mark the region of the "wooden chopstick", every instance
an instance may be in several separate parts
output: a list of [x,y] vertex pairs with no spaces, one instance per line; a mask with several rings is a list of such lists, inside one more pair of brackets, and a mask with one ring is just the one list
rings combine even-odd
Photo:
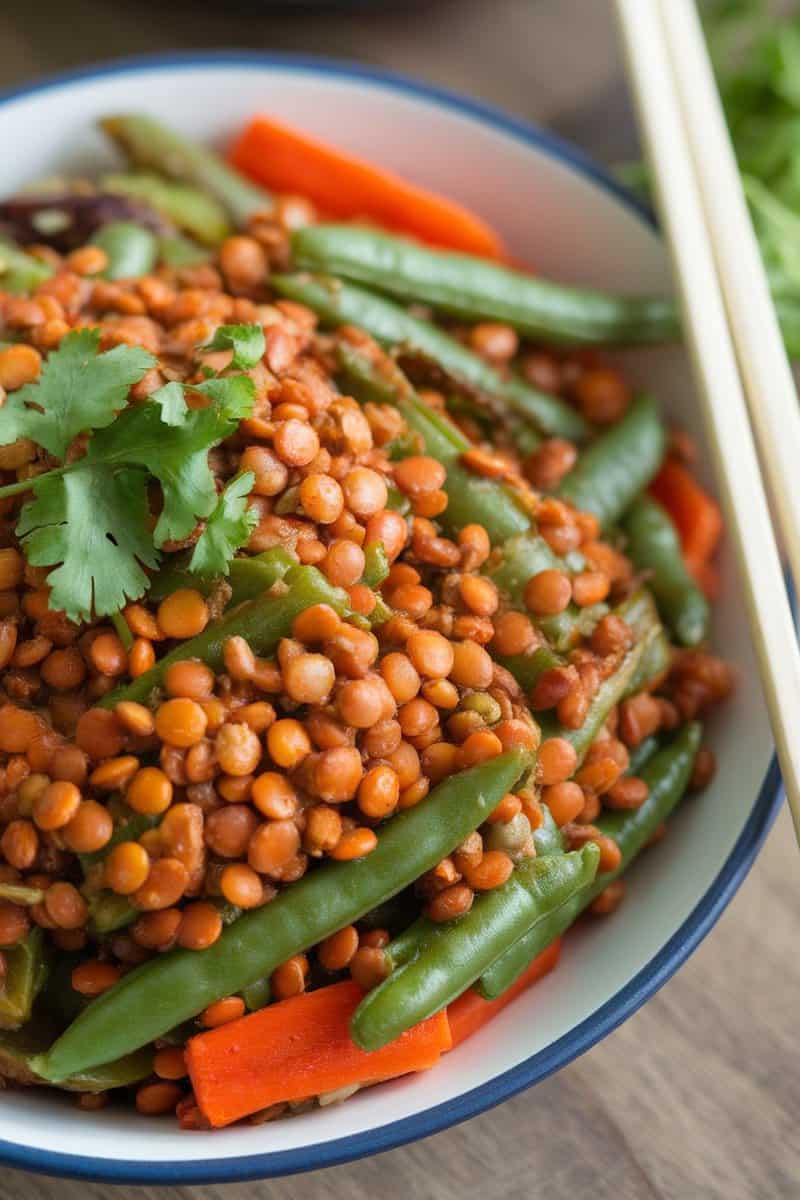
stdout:
[[749,410],[779,529],[795,581],[800,582],[800,403],[771,297],[768,281],[742,189],[738,169],[697,11],[692,0],[660,0],[662,22],[706,219]]
[[[795,736],[800,708],[800,653],[748,415],[744,390],[674,76],[660,0],[614,0],[633,91],[655,181],[659,209],[667,240],[710,451],[732,546],[739,564],[743,594],[787,795],[797,834],[800,841],[800,740]],[[666,0],[669,7],[684,0]]]

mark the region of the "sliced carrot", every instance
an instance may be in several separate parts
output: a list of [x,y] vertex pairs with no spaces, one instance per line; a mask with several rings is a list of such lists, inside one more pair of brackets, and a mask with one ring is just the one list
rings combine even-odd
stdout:
[[480,1029],[525,990],[548,973],[557,965],[560,956],[561,942],[558,938],[532,961],[530,965],[517,981],[496,999],[489,1002],[471,987],[447,1007],[447,1012],[454,1048]]
[[353,982],[345,981],[287,999],[192,1038],[187,1044],[186,1061],[197,1102],[203,1115],[217,1128],[277,1103],[315,1096],[354,1084],[387,1079],[432,1067],[452,1043],[446,1011],[419,1024],[379,1051],[364,1052],[352,1043],[349,1030],[350,1020],[364,992]]
[[701,590],[709,601],[713,602],[718,598],[720,590],[720,578],[718,568],[712,562],[706,562],[694,567],[690,566],[690,571]]
[[392,172],[312,138],[260,114],[250,122],[233,146],[230,157],[233,164],[245,174],[273,191],[301,194],[309,198],[327,215],[342,218],[367,218],[391,229],[412,234],[431,244],[493,259],[505,258],[503,245],[497,234],[481,219],[456,202],[407,181]]
[[682,464],[674,459],[667,459],[649,488],[651,492],[667,511],[674,522],[680,538],[684,559],[690,571],[696,576],[713,556],[718,546],[723,527],[721,511],[715,500],[705,492]]

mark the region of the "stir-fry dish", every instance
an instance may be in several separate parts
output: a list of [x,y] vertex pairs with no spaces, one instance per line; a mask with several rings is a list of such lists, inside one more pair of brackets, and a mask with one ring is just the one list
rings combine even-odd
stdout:
[[732,690],[731,670],[707,649],[720,512],[694,478],[692,439],[664,425],[653,398],[635,393],[599,347],[670,339],[677,326],[671,303],[568,289],[509,266],[498,236],[469,211],[260,117],[248,125],[227,161],[143,115],[102,121],[128,165],[102,178],[46,180],[0,204],[0,1075],[10,1084],[63,1088],[87,1111],[116,1100],[195,1130],[271,1118],[344,1099],[365,1086],[431,1067],[558,962],[560,939],[584,912],[610,915],[625,897],[624,870],[663,834],[676,803],[711,780],[714,755],[701,745],[703,716]]

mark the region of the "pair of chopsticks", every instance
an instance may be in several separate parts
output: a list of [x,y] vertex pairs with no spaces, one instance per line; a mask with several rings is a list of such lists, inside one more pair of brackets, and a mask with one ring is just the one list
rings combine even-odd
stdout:
[[694,0],[614,0],[629,71],[683,311],[684,326],[728,529],[743,580],[743,593],[788,801],[800,841],[800,653],[753,436],[755,432],[777,519],[795,580],[800,585],[800,408],[734,156]]

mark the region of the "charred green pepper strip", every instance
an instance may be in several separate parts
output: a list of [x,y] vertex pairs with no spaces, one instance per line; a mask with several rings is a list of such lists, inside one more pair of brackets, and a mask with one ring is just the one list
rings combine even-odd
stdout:
[[558,488],[557,494],[572,503],[576,508],[593,513],[604,527],[615,523],[629,507],[633,500],[650,482],[660,467],[666,447],[666,436],[654,397],[644,395],[634,399],[623,419],[595,441],[580,457],[576,465],[566,476]]
[[472,984],[503,952],[594,879],[599,861],[599,848],[589,842],[579,851],[529,859],[517,867],[506,883],[478,896],[469,912],[454,921],[438,925],[428,921],[420,954],[396,970],[364,997],[351,1019],[351,1035],[355,1044],[368,1051],[380,1048],[423,1020],[442,1009]]
[[469,322],[496,321],[508,324],[526,337],[573,346],[607,344],[659,343],[676,340],[680,333],[674,303],[668,299],[612,296],[591,290],[557,284],[473,256],[430,249],[412,241],[353,225],[321,225],[310,225],[293,233],[292,250],[298,266],[347,278],[405,300],[427,303],[441,312]]
[[16,1029],[29,1019],[34,1001],[46,979],[47,969],[42,929],[36,925],[22,942],[4,951],[6,970],[0,1000],[0,1029]]
[[172,663],[198,657],[217,672],[223,667],[223,650],[225,641],[232,636],[243,636],[255,654],[270,654],[282,637],[289,636],[294,619],[307,608],[320,603],[329,604],[341,615],[348,611],[348,596],[340,589],[332,586],[317,568],[294,566],[278,586],[286,589],[282,594],[269,593],[243,604],[209,626],[199,635],[182,643],[164,657],[152,668],[131,683],[108,694],[99,703],[100,707],[112,708],[121,701],[145,702],[153,690],[161,686],[167,669]]
[[104,191],[145,201],[152,208],[168,217],[176,225],[204,245],[214,246],[223,240],[231,231],[225,210],[219,202],[207,192],[190,185],[173,182],[157,175],[142,173],[119,173],[105,176],[100,183]]
[[296,274],[272,276],[270,282],[280,294],[300,302],[315,311],[325,326],[334,327],[346,324],[356,325],[390,348],[401,348],[421,355],[439,366],[456,381],[475,391],[504,400],[511,409],[533,423],[541,433],[581,442],[587,438],[589,429],[582,417],[557,397],[538,391],[516,376],[504,376],[460,343],[432,324],[416,317],[392,302],[358,287],[329,277]]
[[422,438],[426,453],[445,466],[447,473],[444,488],[448,496],[448,506],[439,518],[444,527],[455,532],[474,521],[482,524],[494,544],[530,528],[530,516],[513,490],[496,481],[480,477],[460,464],[461,455],[470,448],[470,443],[448,417],[429,408],[415,392],[400,369],[387,365],[385,371],[380,369],[364,354],[345,342],[337,346],[340,382],[358,401],[391,404],[398,408],[410,428]]
[[708,602],[694,581],[685,565],[677,532],[665,510],[649,496],[641,495],[634,502],[624,517],[622,525],[628,539],[627,552],[638,570],[648,572],[648,584],[654,595],[662,616],[680,643],[686,646],[695,646],[707,637],[710,614]]
[[571,899],[544,922],[529,932],[499,958],[483,974],[476,987],[485,998],[494,999],[514,983],[536,956],[573,924],[582,911],[612,882],[624,871],[645,846],[660,824],[667,819],[686,791],[703,729],[696,722],[683,727],[665,747],[652,756],[639,773],[650,788],[648,798],[639,809],[604,813],[596,823],[598,828],[617,842],[622,856],[619,870],[600,874],[591,886]]
[[103,277],[110,280],[133,278],[149,274],[158,262],[158,241],[155,235],[148,229],[129,221],[116,221],[103,226],[91,238],[91,244],[103,249],[108,257],[108,265],[102,273]]
[[100,127],[113,139],[136,166],[154,171],[171,179],[194,186],[208,193],[221,203],[237,225],[243,225],[257,212],[269,211],[274,207],[270,195],[249,182],[226,164],[223,159],[205,147],[195,143],[146,114],[128,114],[102,118]]
[[39,285],[52,275],[53,271],[50,265],[26,253],[6,239],[0,238],[0,289],[16,294],[33,292]]
[[397,893],[434,866],[483,822],[531,764],[530,755],[514,750],[444,780],[422,803],[395,816],[380,831],[375,849],[361,860],[325,864],[283,890],[270,904],[249,912],[225,930],[214,944],[203,952],[173,950],[136,968],[90,1004],[47,1052],[33,1061],[33,1070],[54,1082],[120,1056],[149,1043],[216,1000],[239,991],[271,972],[292,955],[309,948]]

